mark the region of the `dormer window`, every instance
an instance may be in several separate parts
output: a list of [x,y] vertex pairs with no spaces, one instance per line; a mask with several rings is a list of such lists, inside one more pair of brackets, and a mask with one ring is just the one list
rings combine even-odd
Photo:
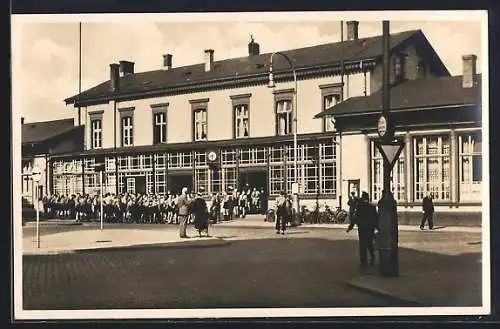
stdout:
[[394,58],[394,73],[395,81],[396,83],[400,82],[404,80],[404,58],[405,58],[404,54],[397,54]]

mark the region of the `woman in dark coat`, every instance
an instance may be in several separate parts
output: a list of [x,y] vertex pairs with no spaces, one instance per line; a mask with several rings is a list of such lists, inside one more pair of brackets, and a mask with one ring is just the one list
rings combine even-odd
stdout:
[[191,210],[194,217],[194,221],[195,229],[197,229],[201,238],[201,234],[204,230],[206,233],[207,238],[208,236],[208,228],[209,214],[206,202],[202,197],[201,192],[198,192],[197,196],[193,202]]

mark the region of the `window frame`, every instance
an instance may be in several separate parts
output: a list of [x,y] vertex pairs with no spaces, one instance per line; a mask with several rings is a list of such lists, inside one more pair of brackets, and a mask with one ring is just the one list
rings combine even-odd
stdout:
[[[208,113],[208,108],[209,98],[201,99],[190,100],[191,108],[191,114],[192,118],[191,122],[192,130],[191,128],[192,134],[192,141],[199,142],[208,141],[208,120],[209,122]],[[205,126],[205,138],[196,138],[197,127],[196,114],[200,112],[205,112],[205,121],[201,121],[203,127],[203,122]]]
[[[250,98],[252,94],[248,93],[249,94],[242,94],[230,96],[232,104],[232,113],[233,139],[237,139],[248,138],[251,136],[250,131]],[[241,120],[247,120],[248,136],[240,136],[238,133],[238,121],[240,117],[237,114],[238,109],[242,107],[246,107],[247,118],[241,118]]]
[[[103,115],[104,111],[102,109],[101,111],[97,111],[89,113],[90,129],[90,148],[93,149],[99,149],[103,147]],[[95,143],[96,140],[94,134],[94,122],[98,122],[99,121],[100,123],[100,130],[99,128],[100,141],[99,146],[96,146]]]
[[[319,87],[321,91],[322,111],[326,111],[327,107],[326,106],[326,97],[333,97],[337,100],[335,105],[343,101],[343,83],[335,83],[331,84],[320,85]],[[323,116],[322,123],[322,132],[336,132],[335,126],[334,124],[332,130],[327,129],[327,120],[333,117],[331,115]]]
[[[135,108],[133,107],[129,107],[131,108],[125,108],[119,109],[120,117],[120,143],[122,147],[133,147],[134,145],[134,112]],[[130,129],[126,129],[130,131],[129,137],[125,135],[125,125],[124,121],[128,119],[130,119]],[[127,138],[128,137],[129,139],[128,143],[127,144],[125,138]]]
[[[295,125],[294,123],[296,112],[295,114],[294,103],[295,97],[296,97],[294,88],[289,89],[277,90],[273,92],[274,96],[274,105],[275,127],[275,136],[288,136],[294,134]],[[285,133],[281,134],[280,131],[279,119],[278,108],[278,104],[282,102],[290,102],[290,111],[286,111],[289,117],[289,121],[287,124],[290,130]]]
[[[168,121],[167,112],[169,103],[164,103],[160,104],[151,104],[152,113],[153,135],[153,145],[163,144],[167,143],[168,139]],[[162,114],[164,118],[164,122],[158,123],[156,118]],[[159,139],[157,139],[157,129],[159,129]]]

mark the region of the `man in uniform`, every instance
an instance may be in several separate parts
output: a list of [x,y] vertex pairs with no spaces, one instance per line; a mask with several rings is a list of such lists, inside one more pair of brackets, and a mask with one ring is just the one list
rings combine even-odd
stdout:
[[359,254],[361,266],[367,266],[367,251],[370,255],[370,266],[373,266],[375,261],[374,241],[375,231],[378,226],[378,215],[375,206],[369,203],[369,196],[367,192],[363,192],[360,200],[357,202],[356,213],[348,227],[347,232],[351,231],[354,225],[357,225],[359,238]]
[[427,220],[429,227],[430,230],[434,229],[433,228],[433,219],[434,207],[431,195],[429,193],[422,199],[423,217],[420,226],[420,230],[424,230],[425,224]]

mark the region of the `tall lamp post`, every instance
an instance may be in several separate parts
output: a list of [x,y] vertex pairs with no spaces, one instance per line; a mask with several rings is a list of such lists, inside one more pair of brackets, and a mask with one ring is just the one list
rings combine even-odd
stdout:
[[390,189],[391,179],[391,171],[401,152],[404,147],[404,141],[400,139],[395,139],[394,123],[390,115],[390,87],[389,64],[389,54],[390,50],[389,41],[389,21],[383,21],[383,109],[382,114],[378,117],[377,127],[379,139],[375,141],[375,145],[383,156],[383,188],[382,197],[379,203],[379,235],[377,239],[377,246],[379,253],[379,272],[380,276],[389,277],[395,277],[399,276],[398,246],[398,228],[397,209],[396,202]]
[[293,132],[294,154],[294,181],[292,184],[292,192],[293,208],[296,216],[299,212],[299,200],[298,196],[299,190],[298,176],[297,159],[297,148],[298,150],[297,141],[297,115],[298,111],[297,106],[298,102],[297,97],[298,99],[297,77],[295,67],[293,63],[288,56],[280,52],[273,52],[270,58],[269,78],[268,87],[271,88],[275,88],[273,69],[273,59],[275,55],[279,55],[286,59],[292,70],[294,81],[294,102],[292,110],[293,120]]

